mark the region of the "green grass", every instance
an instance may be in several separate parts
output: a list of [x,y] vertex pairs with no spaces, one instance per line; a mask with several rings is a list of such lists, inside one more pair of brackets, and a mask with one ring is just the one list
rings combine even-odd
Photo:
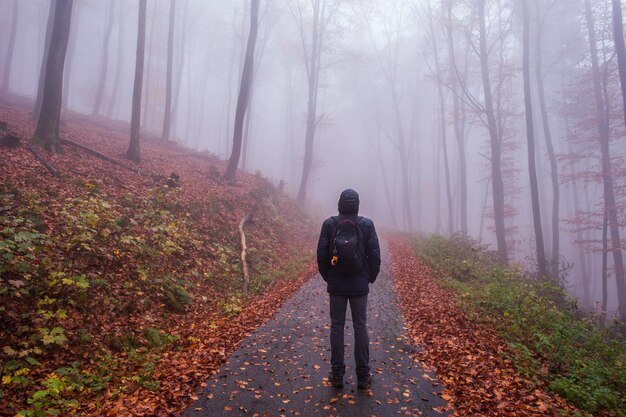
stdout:
[[528,280],[520,266],[505,267],[497,264],[492,254],[484,247],[469,238],[458,235],[449,238],[437,235],[416,238],[417,255],[435,272],[441,283],[458,293],[457,301],[473,320],[495,327],[509,344],[511,358],[519,372],[536,380],[545,381],[552,390],[589,415],[605,414],[626,417],[626,344],[618,324],[607,327],[600,326],[594,318],[583,315],[563,289],[546,282]]

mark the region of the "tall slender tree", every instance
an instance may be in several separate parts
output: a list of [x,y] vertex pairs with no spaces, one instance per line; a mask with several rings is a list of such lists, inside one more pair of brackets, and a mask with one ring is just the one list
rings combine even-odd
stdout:
[[93,115],[100,114],[101,107],[108,73],[109,49],[110,38],[113,30],[114,16],[115,0],[108,0],[108,10],[106,16],[107,16],[102,47],[100,65],[100,73],[96,96],[92,113]]
[[538,185],[535,155],[535,142],[533,112],[531,92],[530,69],[530,24],[528,0],[522,0],[523,18],[523,64],[524,96],[528,161],[533,219],[533,223],[535,235],[536,251],[538,270],[539,275],[542,279],[547,276],[547,270],[542,227]]
[[494,109],[492,91],[491,81],[489,73],[489,50],[487,40],[486,15],[485,10],[486,9],[485,0],[476,0],[479,29],[479,55],[481,66],[481,72],[485,104],[485,110],[490,140],[491,155],[490,159],[491,167],[491,177],[494,212],[495,227],[497,243],[498,260],[504,264],[508,264],[508,252],[506,244],[506,232],[504,219],[505,215],[504,192],[504,184],[502,174],[502,141]]
[[145,35],[147,8],[147,0],[140,0],[139,4],[138,21],[138,29],[136,53],[136,60],[132,105],[131,128],[129,146],[127,152],[127,157],[136,162],[140,162],[140,131],[141,109],[142,94],[143,74],[144,62],[145,40]]
[[453,223],[454,212],[451,185],[447,139],[446,103],[444,97],[443,86],[444,82],[442,76],[439,53],[439,47],[433,21],[433,13],[430,0],[427,0],[426,3],[428,11],[428,23],[434,57],[435,67],[435,72],[434,76],[436,80],[437,90],[440,107],[439,112],[440,136],[442,144],[446,190],[448,221],[448,234],[454,233],[454,221]]
[[622,110],[624,122],[624,127],[626,130],[626,48],[624,38],[622,11],[621,0],[612,0],[612,10],[613,30],[613,34],[615,46],[615,51],[617,56],[619,76],[620,80],[622,96]]
[[238,99],[235,116],[233,139],[233,146],[225,174],[225,180],[234,181],[241,153],[243,132],[243,126],[245,115],[247,109],[251,83],[253,80],[254,53],[258,28],[259,0],[251,0],[250,28],[243,67]]
[[[308,85],[307,115],[305,137],[305,149],[301,179],[297,196],[297,201],[301,204],[306,203],[307,189],[313,161],[314,140],[316,131],[318,125],[317,112],[317,108],[322,51],[324,43],[326,24],[326,0],[313,0],[311,3],[313,11],[313,19],[311,35],[311,44],[309,54],[305,58],[306,70]],[[297,2],[298,11],[296,17],[301,35],[303,50],[306,52],[308,48],[305,44],[305,33],[303,17],[301,7],[299,2]]]
[[33,114],[33,119],[38,121],[40,114],[42,105],[46,75],[49,51],[51,42],[51,38],[55,15],[55,9],[57,0],[51,0],[49,7],[48,17],[46,25],[43,56],[41,63],[39,75],[38,87]]
[[81,6],[80,0],[76,0],[74,4],[72,15],[72,21],[70,31],[70,35],[68,43],[68,47],[66,57],[66,62],[64,72],[62,107],[63,109],[67,109],[69,105],[70,90],[72,79],[72,74],[75,64],[75,52],[78,35],[77,34],[78,26],[77,22],[80,22]]
[[45,74],[40,112],[35,132],[32,138],[33,143],[42,146],[54,154],[60,150],[59,137],[59,127],[62,99],[63,72],[71,23],[73,0],[56,0],[49,47],[47,55]]
[[453,112],[452,114],[455,138],[457,145],[459,156],[459,172],[460,194],[460,227],[462,233],[467,234],[468,232],[467,213],[468,209],[467,170],[467,160],[465,146],[465,133],[464,104],[460,98],[459,85],[459,73],[456,62],[452,12],[454,3],[454,0],[448,0],[447,4],[445,20],[445,27],[448,50],[448,56],[450,68],[450,88],[452,93],[453,107]]
[[169,139],[170,135],[171,112],[172,106],[172,74],[173,60],[174,38],[175,15],[176,11],[175,4],[175,0],[170,0],[170,10],[169,21],[168,40],[167,59],[166,82],[166,97],[162,131],[161,140],[166,143]]
[[113,118],[113,111],[118,98],[121,75],[123,64],[124,48],[123,48],[125,37],[125,16],[126,18],[125,7],[126,3],[119,2],[118,7],[119,11],[117,39],[117,51],[115,75],[112,87],[110,99],[109,99],[105,113],[107,118]]
[[191,58],[190,54],[185,54],[185,46],[187,45],[187,41],[189,9],[189,2],[185,0],[183,9],[182,26],[180,24],[178,45],[175,49],[177,52],[175,62],[177,62],[176,77],[173,87],[173,94],[171,114],[171,132],[176,132],[178,121],[183,118],[176,117],[179,109],[179,101],[181,96],[183,72],[186,66],[191,65]]
[[601,160],[604,202],[611,240],[611,250],[613,257],[619,305],[619,316],[621,321],[626,323],[626,283],[616,203],[613,178],[613,173],[609,140],[610,134],[602,91],[601,78],[596,42],[595,25],[592,13],[590,0],[585,0],[585,15],[589,40],[596,109],[596,116],[598,124],[598,138],[601,155]]
[[550,259],[550,263],[549,272],[553,278],[558,278],[559,274],[560,242],[560,203],[559,172],[550,123],[545,94],[542,48],[543,42],[544,19],[540,14],[540,4],[541,0],[535,0],[536,19],[535,58],[535,75],[543,130],[550,166],[550,174],[552,190],[552,251]]
[[[397,167],[400,171],[400,181],[403,215],[403,229],[409,231],[413,230],[413,211],[411,201],[412,193],[410,181],[412,152],[415,141],[410,140],[411,136],[407,132],[401,100],[402,94],[402,86],[399,77],[399,72],[401,52],[401,40],[406,22],[404,5],[399,2],[398,9],[394,10],[395,16],[388,18],[391,24],[386,27],[382,34],[384,43],[378,48],[373,27],[368,23],[369,34],[377,62],[384,81],[388,89],[391,102],[391,115],[394,125],[392,129],[384,129],[385,136],[395,149],[399,160]],[[437,210],[438,220],[441,209]],[[436,169],[438,179],[440,170]],[[437,201],[439,204],[439,194],[437,194]],[[375,11],[380,13],[382,9]],[[435,187],[439,191],[440,187]]]
[[2,89],[5,93],[9,91],[9,85],[11,72],[11,68],[14,48],[16,35],[17,31],[19,11],[18,6],[18,0],[13,0],[12,5],[11,32],[10,32],[8,45],[4,63]]

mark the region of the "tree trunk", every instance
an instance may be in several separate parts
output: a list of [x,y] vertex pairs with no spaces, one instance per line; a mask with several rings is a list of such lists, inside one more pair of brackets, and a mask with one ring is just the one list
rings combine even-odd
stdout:
[[613,26],[613,33],[616,53],[617,57],[622,97],[622,109],[625,131],[626,129],[626,49],[624,39],[623,25],[621,0],[612,0]]
[[453,106],[453,121],[455,137],[458,149],[459,155],[460,195],[460,223],[461,231],[464,235],[468,233],[467,218],[467,166],[464,135],[464,128],[461,113],[461,106],[463,105],[459,97],[457,69],[452,30],[452,11],[453,3],[451,0],[448,4],[446,28],[447,33],[449,60],[452,68],[451,83]]
[[170,13],[168,39],[166,85],[166,94],[165,109],[161,139],[162,142],[168,142],[170,135],[171,108],[172,106],[172,79],[173,57],[175,14],[175,0],[170,0]]
[[43,93],[46,77],[46,71],[51,40],[52,30],[54,23],[55,11],[57,0],[51,0],[49,8],[49,12],[46,27],[44,47],[43,56],[40,69],[38,87],[33,114],[33,120],[39,120],[40,116],[44,92]]
[[11,70],[12,61],[16,35],[17,29],[19,12],[18,5],[18,0],[13,0],[12,8],[11,31],[9,37],[9,41],[5,58],[3,73],[3,78],[2,89],[5,93],[9,91],[9,87]]
[[136,62],[132,106],[131,129],[129,146],[127,152],[127,157],[136,162],[140,162],[140,128],[141,108],[142,92],[145,44],[146,12],[147,7],[146,0],[140,0],[139,4],[138,21],[138,29],[136,53]]
[[[155,36],[156,32],[155,27],[156,17],[154,17],[150,21],[149,29],[147,26],[147,32],[146,36],[148,36],[147,54],[145,66],[145,81],[142,86],[144,109],[141,120],[141,129],[147,129],[149,125],[148,120],[148,116],[155,112],[154,108],[156,108],[156,100],[152,100],[153,84],[153,62],[155,54]],[[156,16],[157,12],[156,1],[151,4],[153,4],[152,14]]]
[[440,123],[442,146],[444,162],[444,168],[446,187],[448,222],[448,232],[451,236],[454,232],[453,217],[454,212],[453,207],[451,187],[449,164],[448,158],[447,139],[446,113],[441,74],[438,47],[433,22],[432,10],[430,0],[427,0],[427,4],[429,17],[429,27],[432,40],[435,63],[435,68],[437,83],[437,89],[440,106]]
[[402,115],[396,89],[396,85],[395,80],[388,79],[391,88],[392,102],[398,138],[398,148],[402,178],[402,192],[404,215],[404,226],[407,231],[413,231],[413,223],[411,203],[410,197],[411,197],[409,178],[409,153],[406,145],[406,141],[403,123],[402,122]]
[[537,20],[537,33],[535,50],[537,54],[535,71],[536,77],[538,95],[544,135],[550,163],[553,200],[552,205],[552,251],[549,272],[553,278],[558,279],[559,275],[560,243],[560,190],[558,178],[558,166],[555,153],[546,102],[542,63],[542,55],[541,46],[543,42],[543,25],[539,16],[539,1],[536,0]]
[[249,140],[251,119],[253,114],[254,98],[254,88],[251,88],[249,102],[249,106],[244,125],[244,131],[242,145],[242,152],[241,169],[245,171],[247,168],[248,158]]
[[599,141],[601,156],[604,201],[606,210],[611,238],[611,249],[613,256],[619,305],[619,316],[621,321],[626,323],[626,283],[621,245],[612,171],[612,165],[610,155],[608,121],[604,112],[602,93],[594,24],[591,9],[590,0],[585,0],[586,20],[590,45],[597,118],[598,119]]
[[377,133],[377,157],[381,170],[386,199],[389,212],[394,229],[398,229],[394,205],[391,197],[390,192],[389,182],[387,174],[382,146],[382,140],[380,132],[380,123],[377,119],[378,126]]
[[489,76],[488,50],[485,17],[485,0],[478,0],[478,16],[480,32],[480,52],[481,69],[485,102],[485,107],[490,138],[491,156],[491,171],[492,191],[496,237],[497,241],[497,252],[499,263],[508,264],[508,256],[506,242],[504,216],[504,187],[501,166],[501,140],[498,129],[494,111],[491,84]]
[[317,126],[317,102],[320,70],[321,50],[323,41],[322,34],[322,26],[324,23],[324,18],[325,0],[317,0],[313,2],[313,12],[312,41],[311,52],[309,60],[309,67],[307,67],[308,85],[307,122],[305,136],[305,150],[301,180],[297,197],[297,202],[303,206],[306,201],[307,188],[313,159],[313,149],[315,133]]
[[53,153],[60,151],[59,136],[59,127],[62,99],[63,72],[70,30],[73,0],[56,0],[56,5],[53,9],[54,15],[46,64],[44,81],[40,112],[36,129],[32,141]]
[[95,102],[92,112],[92,115],[99,114],[102,102],[108,71],[109,49],[109,45],[113,27],[114,15],[115,0],[109,0],[108,16],[107,23],[105,30],[105,35],[102,47],[100,74]]
[[[176,132],[177,128],[178,120],[177,114],[179,107],[180,94],[182,89],[182,81],[186,58],[185,51],[188,15],[189,13],[188,6],[189,2],[184,2],[183,19],[180,34],[179,46],[177,49],[178,52],[176,60],[178,63],[177,74],[174,87],[173,88],[173,102],[171,112],[171,131]],[[190,65],[191,58],[189,57],[189,63],[186,65]]]
[[232,152],[230,157],[225,175],[225,179],[229,181],[234,181],[236,176],[236,171],[238,166],[241,153],[243,130],[243,124],[248,104],[249,94],[253,76],[254,54],[258,29],[258,20],[259,0],[251,0],[251,11],[250,30],[247,44],[238,100],[235,117]]
[[107,106],[106,115],[107,118],[113,118],[113,110],[117,101],[119,93],[119,86],[121,77],[123,56],[123,49],[125,34],[125,20],[124,5],[119,2],[119,8],[118,37],[116,67],[116,71],[110,99]]
[[79,1],[73,6],[73,16],[70,31],[70,35],[66,57],[66,63],[64,71],[63,93],[62,102],[62,108],[66,110],[69,106],[69,100],[72,77],[72,71],[74,67],[74,58],[76,46],[78,22],[80,22],[81,6]]
[[537,174],[536,170],[533,115],[530,78],[530,30],[528,0],[522,0],[523,14],[523,71],[525,112],[527,144],[529,173],[534,230],[535,234],[537,263],[538,267],[538,272],[540,279],[544,279],[547,275],[547,270],[542,227]]
[[[185,132],[184,136],[183,143],[187,143],[190,138],[191,132],[191,127],[193,123],[194,119],[192,109],[198,106],[194,104],[194,100],[197,95],[193,87],[195,83],[193,76],[193,72],[192,70],[196,67],[193,61],[194,55],[192,54],[188,54],[188,60],[189,64],[187,67],[187,107],[185,128]],[[193,46],[190,48],[193,50]]]
[[603,218],[602,241],[603,246],[602,257],[602,289],[601,312],[600,314],[601,318],[601,323],[605,325],[606,319],[608,299],[608,257],[608,241],[607,237],[608,221],[607,211],[605,206]]

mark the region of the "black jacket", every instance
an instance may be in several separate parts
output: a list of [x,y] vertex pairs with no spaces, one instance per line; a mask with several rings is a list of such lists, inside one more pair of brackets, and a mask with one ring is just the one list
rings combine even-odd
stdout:
[[[341,276],[334,273],[330,265],[331,255],[331,248],[337,223],[333,218],[326,219],[323,224],[317,248],[317,260],[319,272],[327,283],[327,292],[333,295],[342,295],[353,296],[364,295],[369,292],[369,284],[374,282],[380,270],[381,259],[378,239],[373,222],[370,218],[361,217],[358,224],[365,246],[366,263],[363,271],[356,276],[352,277]],[[342,193],[339,203],[340,220],[344,218],[356,218],[358,211],[358,194],[352,190],[347,190]]]

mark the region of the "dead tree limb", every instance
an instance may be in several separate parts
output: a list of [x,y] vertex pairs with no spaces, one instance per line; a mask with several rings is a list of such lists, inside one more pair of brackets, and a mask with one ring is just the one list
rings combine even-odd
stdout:
[[246,223],[250,221],[255,211],[253,210],[249,213],[240,221],[238,229],[239,231],[241,242],[241,253],[240,258],[242,266],[244,283],[243,289],[244,293],[248,292],[250,280],[250,276],[246,259],[247,249],[246,241],[246,237],[243,228]]
[[137,174],[140,174],[139,170],[124,164],[116,160],[101,152],[89,147],[73,141],[68,139],[61,139],[61,143],[71,145],[87,152],[93,155],[111,163],[133,172]]
[[44,167],[55,177],[60,177],[58,170],[51,165],[32,143],[28,143],[27,148]]

